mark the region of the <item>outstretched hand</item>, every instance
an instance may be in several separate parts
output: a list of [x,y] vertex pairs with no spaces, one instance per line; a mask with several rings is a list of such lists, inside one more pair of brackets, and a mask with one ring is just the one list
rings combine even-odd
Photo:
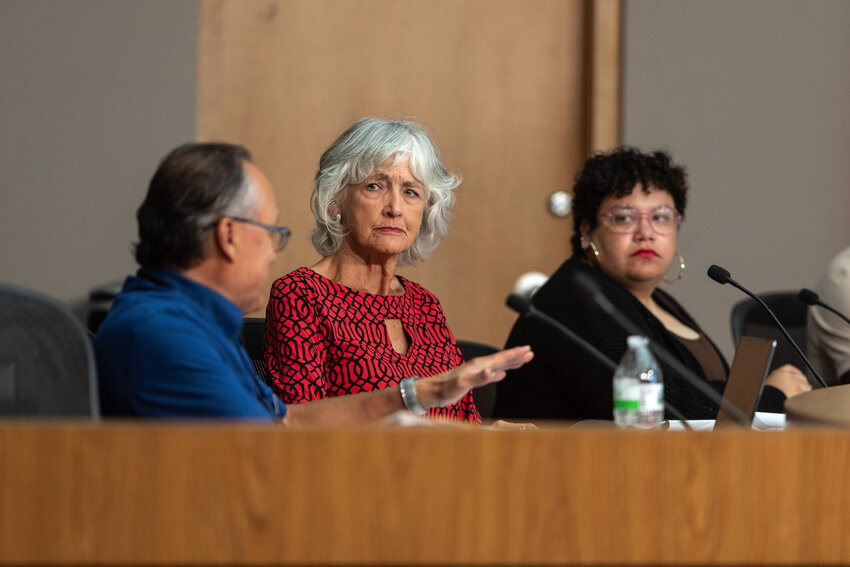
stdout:
[[425,379],[417,380],[415,384],[417,395],[425,407],[443,407],[457,402],[471,389],[490,383],[502,380],[506,375],[507,370],[518,368],[528,362],[534,357],[530,346],[521,346],[506,350],[500,351],[491,355],[481,356],[441,374]]

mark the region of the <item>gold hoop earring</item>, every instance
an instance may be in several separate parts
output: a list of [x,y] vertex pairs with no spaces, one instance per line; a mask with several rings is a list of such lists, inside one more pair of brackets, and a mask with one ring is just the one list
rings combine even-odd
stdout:
[[599,252],[597,248],[594,243],[590,240],[588,240],[589,245],[595,257],[599,258]]
[[666,279],[662,280],[667,284],[672,285],[678,282],[683,278],[686,268],[685,262],[682,255],[676,250],[676,255],[678,259],[679,263],[679,272],[676,278],[670,279],[671,280]]

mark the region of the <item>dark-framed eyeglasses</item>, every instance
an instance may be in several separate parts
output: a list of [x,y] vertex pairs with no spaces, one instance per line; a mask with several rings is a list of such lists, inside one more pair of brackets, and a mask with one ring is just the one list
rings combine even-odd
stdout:
[[643,212],[629,206],[616,206],[598,215],[604,225],[614,233],[625,234],[635,231],[641,219],[647,219],[652,230],[658,234],[665,235],[675,230],[680,224],[683,218],[681,213],[666,205],[661,205],[649,211]]
[[291,232],[288,228],[270,225],[265,224],[254,220],[240,217],[228,217],[235,221],[260,227],[268,231],[272,239],[273,245],[275,252],[279,252],[283,250],[288,242]]

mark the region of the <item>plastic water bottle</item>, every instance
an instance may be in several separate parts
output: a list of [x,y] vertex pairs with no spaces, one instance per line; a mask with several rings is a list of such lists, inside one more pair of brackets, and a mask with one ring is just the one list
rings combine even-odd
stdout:
[[662,425],[664,421],[664,405],[663,380],[660,367],[648,348],[648,338],[641,336],[628,336],[627,342],[628,348],[615,371],[613,378],[614,402],[614,421],[618,427],[654,428]]

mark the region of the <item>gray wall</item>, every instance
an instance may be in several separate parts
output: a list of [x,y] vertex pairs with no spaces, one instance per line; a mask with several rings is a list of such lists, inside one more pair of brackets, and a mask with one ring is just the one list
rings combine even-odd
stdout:
[[[623,141],[646,148],[664,147],[689,168],[692,191],[679,245],[690,267],[685,280],[669,290],[688,307],[727,354],[733,352],[728,327],[728,309],[741,297],[735,290],[712,283],[703,275],[708,264],[719,263],[756,291],[811,286],[828,259],[850,241],[850,1],[735,0],[625,0]],[[135,269],[129,247],[135,236],[134,213],[157,161],[168,148],[194,138],[197,20],[196,0],[154,1],[94,0],[0,0],[0,169],[3,181],[0,219],[0,279],[38,289],[69,303],[80,304],[92,286],[122,277]]]
[[0,101],[0,171],[2,175],[2,204],[0,208],[0,280],[37,289],[79,308],[90,288],[103,282],[122,278],[135,269],[130,249],[136,233],[134,215],[158,159],[172,146],[194,139],[197,25],[196,0],[164,1],[80,0],[0,0]]
[[684,281],[666,289],[683,303],[728,356],[733,352],[729,328],[729,311],[734,303],[745,297],[731,286],[720,286],[707,278],[704,271],[712,262],[727,268],[737,281],[757,292],[812,287],[831,256],[850,244],[850,2],[843,0],[703,0],[626,0],[624,24],[623,141],[647,149],[661,147],[670,150],[676,160],[688,166],[691,189],[687,214],[678,242],[689,269]]

